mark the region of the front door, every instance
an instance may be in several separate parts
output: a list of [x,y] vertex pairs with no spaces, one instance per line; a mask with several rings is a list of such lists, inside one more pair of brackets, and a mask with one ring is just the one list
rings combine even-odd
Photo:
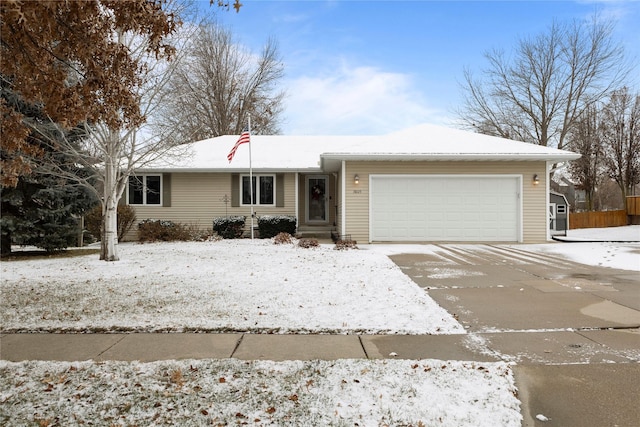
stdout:
[[306,223],[324,223],[328,222],[328,202],[329,198],[327,193],[329,185],[328,176],[324,175],[312,175],[306,177]]

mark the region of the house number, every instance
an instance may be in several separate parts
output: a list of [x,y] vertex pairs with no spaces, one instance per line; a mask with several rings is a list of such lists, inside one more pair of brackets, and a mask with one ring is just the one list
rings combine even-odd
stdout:
[[353,190],[353,193],[356,194],[361,194],[362,192],[362,190]]

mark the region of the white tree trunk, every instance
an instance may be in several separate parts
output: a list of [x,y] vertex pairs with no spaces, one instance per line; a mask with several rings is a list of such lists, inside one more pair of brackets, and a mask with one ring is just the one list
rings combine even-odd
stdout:
[[119,259],[117,248],[118,242],[117,217],[117,206],[119,198],[117,178],[118,176],[118,163],[113,153],[118,151],[112,149],[105,162],[105,170],[103,208],[103,232],[101,250],[101,259],[107,261],[118,261]]
[[117,202],[111,197],[106,201],[104,220],[104,226],[103,245],[104,255],[103,259],[106,261],[119,261],[117,246],[118,247],[117,213]]

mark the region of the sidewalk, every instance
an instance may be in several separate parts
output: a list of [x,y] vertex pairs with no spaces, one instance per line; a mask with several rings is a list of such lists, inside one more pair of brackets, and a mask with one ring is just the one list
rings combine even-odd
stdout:
[[[637,403],[640,374],[640,328],[598,330],[482,333],[459,335],[286,335],[178,333],[170,334],[137,333],[129,334],[7,334],[0,336],[0,358],[13,361],[26,360],[78,361],[87,360],[153,361],[174,359],[233,358],[244,360],[326,360],[359,358],[380,359],[385,358],[490,361],[504,360],[517,363],[512,366],[521,403],[522,426],[557,426],[612,425],[633,427],[640,424],[640,407]],[[544,413],[551,418],[544,422],[535,417]]]
[[75,361],[90,360],[149,361],[179,359],[234,358],[245,360],[327,360],[361,358],[374,359],[394,358],[409,359],[426,359],[515,362],[519,365],[604,363],[640,363],[640,328],[622,329],[570,331],[476,333],[457,335],[276,335],[272,334],[146,333],[112,334],[7,334],[0,336],[0,358],[11,361],[32,360]]

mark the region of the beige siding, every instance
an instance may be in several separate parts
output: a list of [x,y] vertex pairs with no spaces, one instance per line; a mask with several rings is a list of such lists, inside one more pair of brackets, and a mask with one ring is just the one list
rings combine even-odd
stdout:
[[[203,230],[212,229],[212,218],[230,215],[246,215],[249,224],[250,206],[231,207],[231,174],[199,173],[171,173],[171,203],[171,207],[151,206],[135,206],[137,222],[147,219],[156,219],[169,220],[184,224],[194,225]],[[256,215],[295,215],[295,173],[284,174],[284,207],[276,207],[254,206]],[[133,240],[137,238],[135,229],[126,236],[126,240]],[[224,199],[227,195],[229,202],[225,206]]]
[[[346,233],[351,235],[353,239],[362,242],[369,242],[369,174],[431,174],[440,175],[453,174],[457,175],[474,174],[498,175],[505,174],[522,176],[522,226],[523,242],[528,243],[546,242],[547,234],[546,177],[546,162],[347,162],[345,167],[346,189]],[[539,185],[532,185],[533,174],[539,175],[540,181]],[[355,184],[353,179],[356,173],[359,177],[359,184]]]

